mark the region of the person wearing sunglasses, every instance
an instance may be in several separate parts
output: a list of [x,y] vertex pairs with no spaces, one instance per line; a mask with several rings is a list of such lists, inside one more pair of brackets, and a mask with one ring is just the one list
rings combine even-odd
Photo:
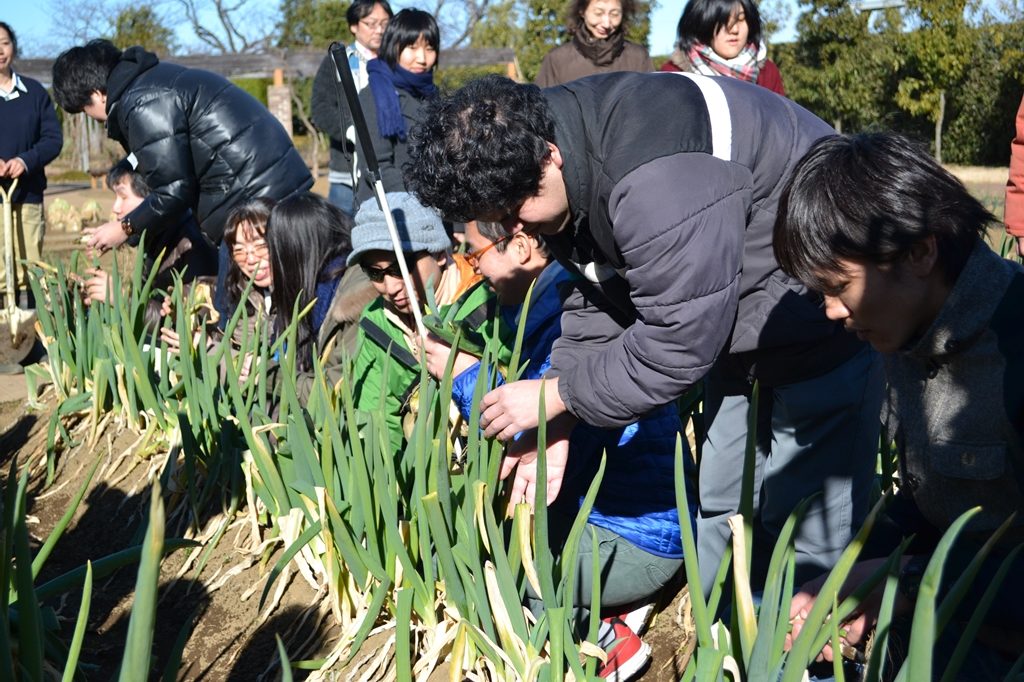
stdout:
[[[357,213],[352,234],[352,251],[347,260],[350,267],[357,264],[379,295],[360,315],[353,378],[355,408],[373,414],[384,414],[393,452],[398,453],[407,434],[403,431],[403,417],[410,412],[410,397],[419,384],[423,353],[413,317],[413,298],[405,287],[383,213],[373,198],[363,203]],[[438,213],[421,205],[411,194],[391,191],[387,196],[411,278],[416,288],[415,300],[424,310],[429,288],[443,315],[453,306],[459,306],[454,321],[486,338],[497,332],[497,324],[493,319],[494,297],[464,255],[452,252],[450,240]]]

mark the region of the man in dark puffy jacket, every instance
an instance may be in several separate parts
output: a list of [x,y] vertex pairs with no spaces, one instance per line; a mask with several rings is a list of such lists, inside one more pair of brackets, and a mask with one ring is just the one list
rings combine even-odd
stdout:
[[[95,40],[62,53],[53,66],[53,89],[56,102],[69,113],[85,112],[89,116],[106,124],[108,135],[137,158],[137,168],[151,189],[149,196],[123,219],[106,223],[95,230],[88,243],[90,247],[105,250],[116,247],[143,228],[159,234],[178,225],[184,213],[191,208],[204,233],[215,244],[220,243],[228,211],[240,201],[260,196],[278,200],[307,190],[314,184],[308,168],[279,122],[259,102],[221,76],[208,72],[160,62],[155,55],[137,46],[122,52],[107,40]],[[155,236],[146,240],[147,248],[165,241]]]
[[[575,419],[600,427],[620,427],[679,397],[691,385],[705,379],[706,434],[699,474],[698,552],[703,586],[709,586],[730,535],[727,519],[738,511],[752,383],[759,379],[758,455],[755,459],[755,540],[771,543],[798,502],[814,494],[796,539],[797,580],[830,569],[866,514],[878,443],[882,377],[878,355],[823,314],[820,297],[780,271],[771,247],[772,227],[784,179],[809,145],[834,131],[798,105],[749,83],[694,75],[617,73],[590,77],[542,91],[498,77],[480,79],[430,105],[413,137],[408,182],[424,201],[452,219],[500,220],[507,230],[541,233],[558,259],[576,274],[576,289],[563,303],[562,336],[552,350],[552,369],[542,380],[510,382],[483,397],[485,434],[507,440],[536,428],[542,386],[548,420],[547,501],[556,498],[568,455],[567,436]],[[516,473],[512,495],[535,499],[536,459],[522,437],[510,446],[502,474]],[[755,572],[770,554],[755,547]]]

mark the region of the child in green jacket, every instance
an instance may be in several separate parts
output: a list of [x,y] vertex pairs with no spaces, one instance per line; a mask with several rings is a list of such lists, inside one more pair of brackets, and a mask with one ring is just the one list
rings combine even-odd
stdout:
[[[358,264],[380,295],[360,315],[353,379],[354,402],[357,410],[383,415],[387,424],[390,446],[397,455],[409,431],[403,428],[403,417],[409,413],[410,400],[419,384],[421,372],[421,343],[416,331],[412,310],[412,300],[405,288],[382,211],[372,199],[363,203],[357,213],[352,234],[352,251],[347,260],[349,266]],[[387,195],[411,277],[416,287],[416,299],[422,308],[427,299],[426,288],[430,286],[442,315],[453,305],[460,306],[454,320],[463,322],[463,326],[488,338],[494,333],[494,296],[462,254],[451,254],[451,242],[437,213],[421,205],[410,193],[396,192]]]

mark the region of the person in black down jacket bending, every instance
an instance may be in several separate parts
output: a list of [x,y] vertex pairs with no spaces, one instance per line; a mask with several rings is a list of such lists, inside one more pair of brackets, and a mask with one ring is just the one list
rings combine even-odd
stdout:
[[[160,62],[155,55],[138,46],[122,51],[106,40],[94,40],[60,54],[53,67],[53,89],[56,102],[69,113],[83,113],[106,124],[108,135],[136,157],[139,171],[152,191],[143,203],[120,221],[107,222],[94,230],[87,245],[103,251],[114,248],[142,229],[153,231],[145,244],[161,244],[158,234],[177,225],[185,211],[191,208],[205,235],[215,244],[221,243],[226,217],[234,205],[257,196],[278,200],[309,190],[313,183],[310,172],[282,126],[263,105],[224,78],[213,73]],[[222,253],[222,266],[226,266],[226,253]]]

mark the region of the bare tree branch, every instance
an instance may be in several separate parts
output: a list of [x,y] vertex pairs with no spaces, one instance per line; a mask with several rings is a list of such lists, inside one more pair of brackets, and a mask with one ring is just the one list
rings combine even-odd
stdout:
[[435,0],[432,12],[437,19],[442,29],[442,40],[444,47],[449,48],[463,47],[468,41],[476,25],[485,15],[491,0]]
[[52,22],[51,36],[59,45],[68,46],[83,43],[101,36],[110,29],[117,10],[108,6],[106,0],[50,0],[49,4],[51,16],[60,17],[60,21]]
[[273,23],[263,10],[259,9],[253,0],[239,0],[232,2],[225,0],[177,0],[198,40],[216,53],[230,54],[259,52],[269,45],[272,37]]

